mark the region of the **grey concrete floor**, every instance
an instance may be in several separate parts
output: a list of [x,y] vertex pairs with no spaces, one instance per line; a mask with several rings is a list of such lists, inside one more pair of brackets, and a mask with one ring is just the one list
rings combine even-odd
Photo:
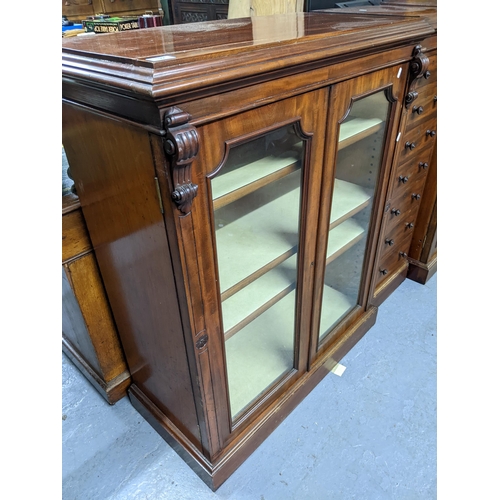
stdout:
[[437,274],[425,285],[406,280],[380,307],[376,324],[341,362],[346,368],[342,377],[330,373],[225,483],[213,493],[136,411],[126,397],[110,407],[64,354],[62,360],[62,447],[62,500],[186,500],[190,499],[273,500],[350,500],[432,500],[437,497],[436,416]]

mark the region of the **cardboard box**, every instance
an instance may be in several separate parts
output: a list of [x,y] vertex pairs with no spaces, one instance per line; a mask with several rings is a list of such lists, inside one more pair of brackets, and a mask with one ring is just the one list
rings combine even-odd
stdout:
[[138,29],[140,28],[137,17],[111,17],[106,19],[84,20],[82,22],[85,28],[86,32],[93,32],[97,34],[102,33],[109,33],[134,29]]

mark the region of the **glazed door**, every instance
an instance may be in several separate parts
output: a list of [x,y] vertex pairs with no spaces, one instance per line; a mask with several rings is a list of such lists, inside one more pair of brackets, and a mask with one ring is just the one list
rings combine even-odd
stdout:
[[312,283],[319,201],[317,194],[320,187],[329,89],[325,89],[275,103],[215,122],[198,129],[200,148],[198,156],[206,167],[204,183],[200,181],[201,199],[207,200],[198,225],[206,229],[205,238],[212,241],[211,252],[199,256],[204,272],[213,276],[212,291],[217,306],[212,310],[206,306],[208,336],[215,335],[220,339],[224,362],[223,378],[213,381],[223,402],[217,406],[219,412],[226,407],[226,415],[218,415],[219,422],[227,418],[227,426],[219,431],[233,436],[256,418],[306,370],[308,357]]
[[388,168],[394,149],[396,128],[391,124],[396,123],[401,109],[400,98],[404,76],[402,67],[395,67],[339,84],[332,88],[324,179],[321,196],[323,202],[320,218],[314,303],[316,307],[312,323],[311,361],[315,359],[318,353],[333,345],[366,312],[369,280],[374,257],[375,239],[381,221],[387,183]]

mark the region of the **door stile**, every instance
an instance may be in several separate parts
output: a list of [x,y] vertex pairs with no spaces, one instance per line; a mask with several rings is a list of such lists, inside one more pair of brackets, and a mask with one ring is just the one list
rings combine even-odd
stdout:
[[323,173],[319,193],[321,203],[318,215],[317,230],[314,278],[311,297],[313,306],[311,311],[310,334],[309,357],[308,363],[310,369],[317,352],[318,344],[318,336],[322,298],[322,285],[324,278],[327,247],[327,233],[321,229],[327,227],[330,213],[330,206],[333,193],[333,187],[335,175],[335,163],[332,159],[336,158],[337,140],[330,139],[338,136],[338,107],[331,104],[338,100],[338,85],[330,86],[328,94],[328,110],[325,135],[323,161]]
[[198,263],[199,253],[205,251],[206,244],[196,236],[195,222],[197,206],[202,200],[198,198],[196,174],[191,172],[192,166],[198,155],[198,133],[188,122],[190,116],[173,107],[170,114],[173,125],[168,128],[167,138],[162,139],[162,145],[154,143],[155,156],[158,160],[157,170],[160,192],[165,210],[165,221],[174,257],[180,261],[180,268],[176,267],[176,286],[180,301],[187,355],[190,362],[193,392],[200,396],[195,398],[203,452],[210,461],[215,460],[223,446],[223,437],[227,430],[227,423],[220,419],[220,412],[215,408],[224,408],[225,400],[217,391],[219,387],[215,381],[222,376],[221,369],[223,363],[217,337],[210,335],[206,320],[207,309],[210,305],[204,284],[203,272]]

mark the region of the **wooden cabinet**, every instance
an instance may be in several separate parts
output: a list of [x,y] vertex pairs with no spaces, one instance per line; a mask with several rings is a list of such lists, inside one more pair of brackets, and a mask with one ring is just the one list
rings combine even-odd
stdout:
[[173,24],[180,24],[227,19],[228,13],[229,0],[171,0],[170,2],[173,18]]
[[163,12],[161,5],[160,0],[62,0],[62,15],[73,21],[80,21],[85,19],[89,16],[100,14],[108,14],[111,16],[136,16],[143,15],[146,11]]
[[[63,142],[133,381],[128,393],[134,406],[214,490],[223,482],[374,324],[378,309],[371,301],[380,238],[388,223],[385,208],[394,186],[392,177],[408,78],[419,61],[416,46],[435,34],[435,28],[419,17],[324,13],[311,13],[221,21],[214,30],[214,23],[151,30],[101,37],[84,37],[63,41]],[[394,239],[400,228],[393,225]]]

